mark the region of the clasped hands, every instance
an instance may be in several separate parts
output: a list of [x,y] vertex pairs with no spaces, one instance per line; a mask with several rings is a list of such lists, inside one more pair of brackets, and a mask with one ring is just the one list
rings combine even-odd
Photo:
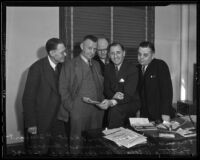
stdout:
[[97,104],[96,105],[100,108],[104,110],[108,109],[108,107],[112,107],[116,105],[117,103],[117,101],[115,99],[121,100],[124,99],[124,94],[121,92],[116,92],[111,100],[107,99],[104,99],[101,103]]

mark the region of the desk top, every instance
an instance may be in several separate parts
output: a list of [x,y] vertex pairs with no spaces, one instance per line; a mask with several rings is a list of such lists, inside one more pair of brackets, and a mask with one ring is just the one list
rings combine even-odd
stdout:
[[[97,129],[93,130],[85,131],[83,135],[87,139],[88,149],[87,153],[94,155],[133,155],[131,154],[138,155],[156,155],[154,156],[171,155],[175,156],[178,155],[180,156],[185,155],[192,156],[196,156],[197,152],[196,150],[197,146],[196,141],[197,141],[196,137],[183,137],[177,134],[176,135],[174,139],[170,138],[162,138],[158,137],[158,131],[147,131],[143,133],[147,138],[147,143],[134,146],[130,148],[126,148],[122,146],[119,146],[113,142],[103,137],[102,129]],[[184,123],[185,127],[188,127],[192,125],[191,123]],[[128,128],[131,129],[131,127]]]

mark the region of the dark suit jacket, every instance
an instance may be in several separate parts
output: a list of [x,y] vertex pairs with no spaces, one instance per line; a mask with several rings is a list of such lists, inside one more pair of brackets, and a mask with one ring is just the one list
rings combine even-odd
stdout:
[[[124,99],[122,100],[117,100],[118,104],[114,107],[117,109],[121,112],[131,116],[133,116],[137,110],[139,106],[138,102],[139,98],[138,94],[136,89],[138,81],[138,75],[136,66],[131,62],[128,62],[124,61],[121,66],[119,71],[118,76],[116,76],[115,71],[114,65],[115,64],[111,63],[105,66],[104,86],[104,93],[107,99],[112,99],[115,93],[119,91],[124,93]],[[120,83],[120,80],[125,82]]]
[[25,127],[37,126],[38,128],[38,132],[45,132],[50,128],[52,123],[56,118],[57,111],[58,111],[61,99],[58,90],[58,79],[56,79],[55,72],[52,67],[51,67],[47,57],[46,57],[39,60],[32,65],[29,69],[29,71],[26,83],[22,101],[23,105],[24,115]]
[[169,69],[166,63],[162,60],[157,59],[153,59],[146,69],[144,76],[142,74],[141,69],[141,65],[138,65],[139,71],[139,85],[138,87],[142,106],[141,107],[141,114],[142,116],[150,118],[152,120],[161,120],[161,116],[162,114],[171,115],[172,113],[172,98],[173,94],[171,78],[170,74]]
[[107,65],[107,64],[112,62],[108,59],[106,59],[106,63],[104,64],[100,59],[98,55],[95,55],[95,57],[93,59],[97,61],[98,62],[99,62],[101,70],[102,75],[104,76],[105,69],[105,65]]
[[[83,78],[83,74],[81,66],[82,61],[83,61],[80,56],[79,56],[69,61],[64,63],[60,74],[59,85],[59,91],[61,95],[62,102],[58,115],[58,119],[67,122],[69,118],[69,114],[72,109],[74,101],[74,100],[79,92],[80,86],[81,88]],[[97,74],[99,80],[101,84],[101,86],[98,91],[101,96],[99,101],[103,100],[103,78],[101,72],[100,67],[97,61],[93,60],[92,59],[92,64],[94,69]]]

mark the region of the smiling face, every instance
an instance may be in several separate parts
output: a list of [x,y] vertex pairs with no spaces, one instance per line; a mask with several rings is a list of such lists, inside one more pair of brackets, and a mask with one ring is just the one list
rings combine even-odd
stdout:
[[138,52],[138,61],[142,66],[146,66],[147,65],[152,61],[154,57],[154,52],[150,49],[152,48],[146,47],[139,47]]
[[89,39],[86,39],[82,44],[81,42],[81,46],[80,46],[82,50],[82,53],[81,53],[87,60],[88,58],[88,60],[93,58],[95,54],[97,46],[97,43]]
[[121,47],[120,45],[118,45],[110,47],[109,55],[111,60],[112,60],[112,61],[116,66],[120,65],[123,61],[125,56],[125,52]]

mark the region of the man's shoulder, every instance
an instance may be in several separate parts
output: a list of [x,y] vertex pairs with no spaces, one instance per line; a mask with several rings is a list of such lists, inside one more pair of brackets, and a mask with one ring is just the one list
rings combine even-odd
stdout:
[[105,69],[108,69],[113,67],[115,65],[113,63],[109,63],[105,65]]
[[72,68],[80,62],[80,59],[78,55],[77,57],[67,60],[63,63],[63,65],[64,67],[69,69],[69,68],[73,67]]
[[164,60],[160,59],[158,59],[154,58],[152,62],[153,62],[154,65],[163,66],[168,66],[166,62]]
[[46,63],[48,60],[48,58],[47,57],[43,57],[43,58],[36,60],[30,67],[30,68],[39,67]]
[[124,64],[126,69],[129,70],[135,70],[133,71],[137,70],[137,64],[132,61],[125,61],[123,62]]

